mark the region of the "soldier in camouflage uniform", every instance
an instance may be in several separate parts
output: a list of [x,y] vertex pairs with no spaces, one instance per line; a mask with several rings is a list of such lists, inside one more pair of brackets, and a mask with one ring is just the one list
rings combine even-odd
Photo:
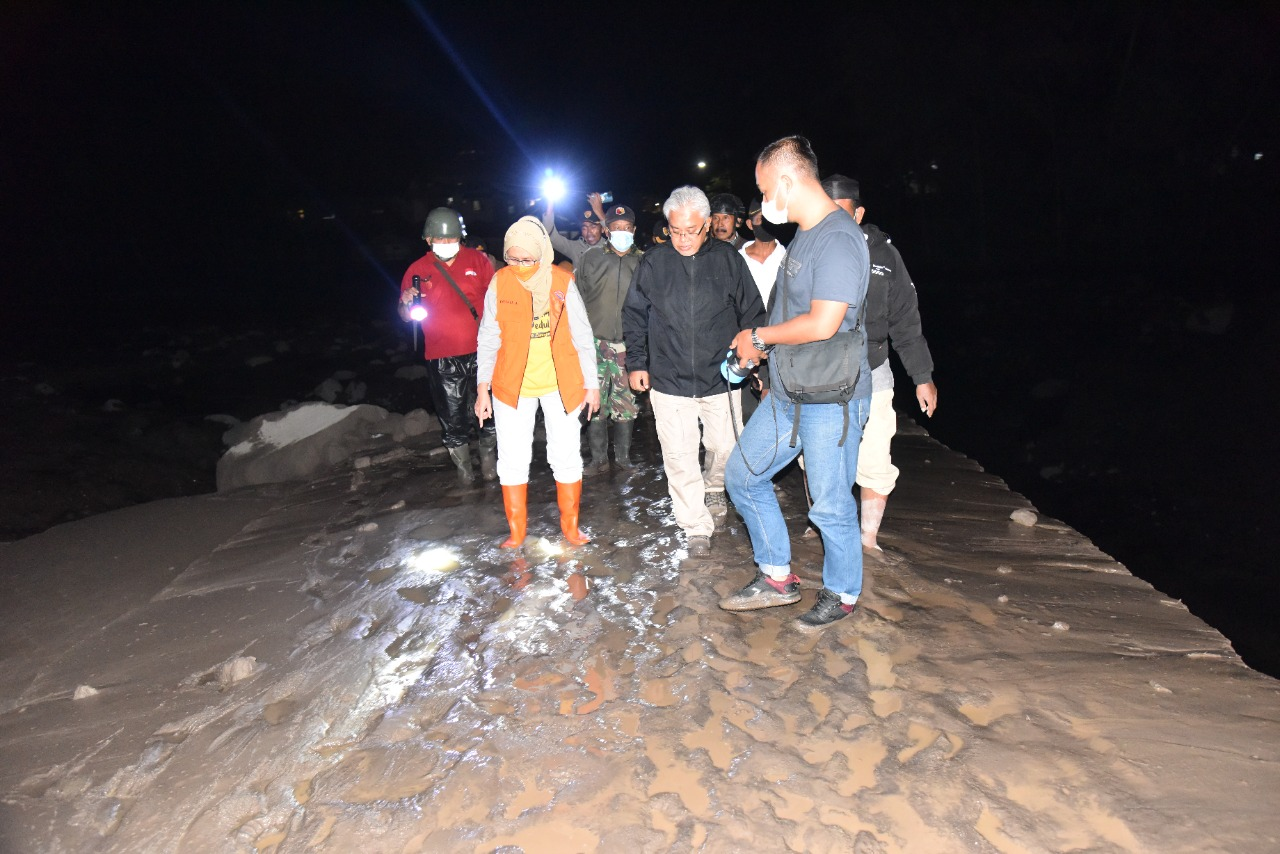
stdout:
[[643,254],[635,245],[635,213],[626,205],[613,205],[605,210],[605,219],[609,232],[608,241],[588,249],[577,264],[576,283],[586,305],[597,347],[597,367],[601,396],[601,411],[587,426],[587,436],[592,458],[584,464],[584,475],[593,475],[608,471],[609,421],[613,426],[614,463],[623,468],[634,467],[629,454],[638,409],[635,397],[629,386],[621,319],[622,306],[630,289],[633,274]]

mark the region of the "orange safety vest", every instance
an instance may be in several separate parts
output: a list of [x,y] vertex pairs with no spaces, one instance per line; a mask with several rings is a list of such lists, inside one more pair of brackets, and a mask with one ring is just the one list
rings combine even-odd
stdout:
[[[497,302],[496,318],[499,326],[501,343],[498,351],[492,383],[492,391],[496,398],[511,407],[517,407],[529,354],[533,317],[532,295],[525,289],[510,266],[497,271],[495,279]],[[566,413],[575,410],[585,399],[584,379],[576,348],[573,343],[567,317],[564,313],[566,295],[573,276],[558,267],[553,266],[549,307],[551,318],[551,352],[558,388]]]

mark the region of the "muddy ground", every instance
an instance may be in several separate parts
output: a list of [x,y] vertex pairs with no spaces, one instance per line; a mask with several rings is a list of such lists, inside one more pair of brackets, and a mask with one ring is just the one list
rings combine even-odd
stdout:
[[854,616],[814,636],[789,627],[819,586],[820,542],[804,538],[802,486],[794,472],[780,480],[806,601],[750,616],[719,611],[716,600],[751,577],[749,543],[736,520],[715,536],[711,559],[688,559],[673,523],[650,422],[641,422],[641,468],[588,481],[582,521],[593,543],[561,552],[549,472],[539,466],[531,486],[530,540],[519,554],[497,548],[505,527],[496,486],[459,487],[426,442],[408,458],[311,482],[155,503],[86,519],[0,548],[10,575],[0,675],[0,837],[6,850],[401,851],[921,851],[1266,851],[1280,846],[1273,801],[1280,784],[1280,685],[1242,665],[1224,638],[1057,521],[1021,527],[1008,514],[1028,504],[980,467],[913,431],[896,445],[904,477],[883,533],[887,556],[868,564],[868,589]]

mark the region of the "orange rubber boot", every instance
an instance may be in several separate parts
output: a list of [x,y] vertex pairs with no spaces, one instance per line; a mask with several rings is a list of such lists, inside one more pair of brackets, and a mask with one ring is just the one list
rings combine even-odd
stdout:
[[501,544],[501,548],[518,548],[522,546],[526,537],[527,523],[527,483],[515,485],[503,485],[502,489],[505,514],[510,528],[510,537]]
[[561,521],[561,528],[566,540],[573,545],[582,545],[590,542],[589,538],[584,535],[578,528],[580,498],[582,489],[582,480],[571,483],[562,483],[557,481],[557,498]]

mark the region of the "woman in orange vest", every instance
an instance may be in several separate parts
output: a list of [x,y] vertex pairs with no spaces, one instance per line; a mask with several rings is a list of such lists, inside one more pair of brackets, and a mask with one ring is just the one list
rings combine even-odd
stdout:
[[492,415],[496,424],[498,459],[497,470],[511,535],[501,546],[514,549],[524,544],[527,522],[527,491],[537,408],[542,408],[547,440],[547,458],[556,482],[562,532],[569,543],[577,546],[590,541],[578,528],[582,473],[580,412],[585,406],[588,418],[598,413],[600,401],[594,342],[588,316],[571,274],[553,265],[553,250],[546,229],[537,218],[526,215],[508,229],[503,243],[506,265],[495,274],[486,294],[477,350],[478,381],[475,413],[482,423]]

